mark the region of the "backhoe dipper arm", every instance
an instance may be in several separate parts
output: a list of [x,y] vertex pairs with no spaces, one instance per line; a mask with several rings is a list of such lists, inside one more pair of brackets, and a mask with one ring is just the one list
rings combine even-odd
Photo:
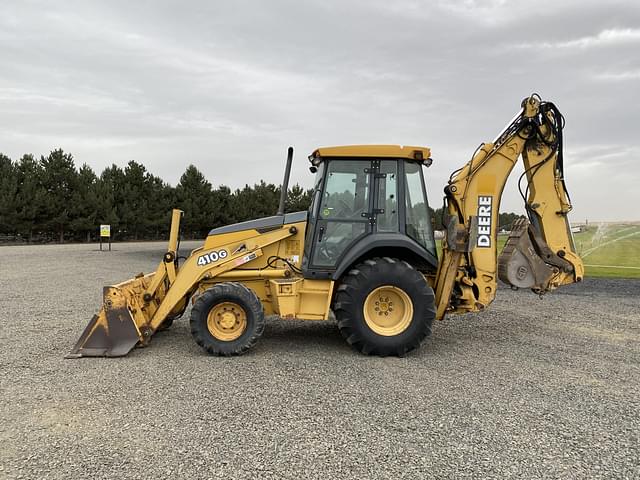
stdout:
[[[522,101],[522,109],[494,142],[481,145],[467,164],[453,173],[445,189],[446,216],[445,221],[447,231],[443,247],[443,255],[435,282],[437,311],[436,318],[442,319],[447,312],[471,312],[485,309],[495,298],[498,277],[513,287],[531,288],[535,292],[541,294],[565,284],[581,281],[584,272],[582,262],[576,252],[567,215],[571,208],[563,177],[562,139],[563,117],[553,103],[542,102],[536,94]],[[499,260],[497,256],[497,236],[500,201],[506,181],[515,164],[522,155],[525,171],[519,182],[525,184],[522,193],[528,218],[516,222]]]

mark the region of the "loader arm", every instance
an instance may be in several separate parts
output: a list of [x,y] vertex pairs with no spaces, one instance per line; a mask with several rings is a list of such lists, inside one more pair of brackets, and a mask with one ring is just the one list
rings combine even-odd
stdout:
[[[448,313],[461,313],[483,310],[495,299],[498,278],[513,287],[531,289],[539,295],[563,285],[581,281],[584,274],[583,264],[576,252],[567,215],[572,208],[564,182],[562,147],[563,117],[552,103],[542,102],[536,94],[523,100],[521,110],[493,142],[481,145],[468,163],[452,174],[445,190],[445,237],[442,257],[435,280],[436,306],[436,318],[441,319]],[[519,181],[528,219],[516,222],[500,257],[497,252],[498,217],[503,189],[514,166],[522,157],[525,172]]]
[[[168,248],[154,273],[142,274],[119,284],[103,287],[103,306],[93,317],[66,358],[73,358],[97,356],[117,357],[125,355],[137,345],[147,345],[156,331],[162,328],[165,322],[181,315],[185,309],[189,300],[201,281],[233,278],[233,270],[262,256],[263,248],[296,234],[296,228],[281,228],[246,238],[213,248],[202,247],[194,250],[179,268],[176,263],[180,221],[183,211],[173,210]],[[245,269],[242,274],[263,277],[283,278],[291,273],[288,269],[252,270]],[[213,253],[216,260],[210,260]]]

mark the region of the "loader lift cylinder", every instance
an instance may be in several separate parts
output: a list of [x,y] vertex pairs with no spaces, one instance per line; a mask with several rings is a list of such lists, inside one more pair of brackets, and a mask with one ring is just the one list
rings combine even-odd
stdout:
[[285,207],[289,181],[292,164],[293,156],[293,147],[289,146],[287,154],[287,161],[285,169],[284,177],[281,189],[281,193],[279,205],[277,215],[283,215],[285,212]]

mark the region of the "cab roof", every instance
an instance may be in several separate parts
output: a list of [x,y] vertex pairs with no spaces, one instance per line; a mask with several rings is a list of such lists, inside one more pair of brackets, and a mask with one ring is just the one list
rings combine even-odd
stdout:
[[378,158],[382,157],[395,158],[403,158],[422,161],[428,159],[431,153],[429,147],[390,145],[351,145],[345,146],[323,147],[316,149],[310,157],[310,159],[328,157],[347,157]]

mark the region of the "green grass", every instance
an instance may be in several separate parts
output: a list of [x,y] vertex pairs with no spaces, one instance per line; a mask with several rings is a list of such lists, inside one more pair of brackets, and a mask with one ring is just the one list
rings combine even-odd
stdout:
[[601,224],[591,226],[585,231],[574,235],[576,247],[585,265],[585,275],[589,277],[607,277],[640,278],[640,224],[630,225],[618,225]]
[[[608,224],[597,224],[588,227],[585,231],[573,235],[577,251],[582,258],[585,265],[585,277],[634,278],[640,278],[640,224],[631,225],[627,224],[614,225]],[[501,252],[507,238],[506,236],[498,236],[498,252]],[[441,245],[438,241],[438,255],[441,256]]]

